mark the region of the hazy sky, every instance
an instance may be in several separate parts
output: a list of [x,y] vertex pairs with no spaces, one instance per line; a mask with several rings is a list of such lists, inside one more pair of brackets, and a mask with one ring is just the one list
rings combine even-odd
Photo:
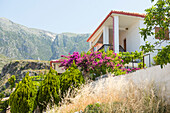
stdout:
[[31,28],[35,28],[42,29],[57,33],[67,32],[82,33],[92,33],[111,10],[129,11],[132,12],[144,13],[145,9],[150,7],[154,4],[149,0],[0,0],[0,17],[4,17],[9,19],[15,22],[26,26]]

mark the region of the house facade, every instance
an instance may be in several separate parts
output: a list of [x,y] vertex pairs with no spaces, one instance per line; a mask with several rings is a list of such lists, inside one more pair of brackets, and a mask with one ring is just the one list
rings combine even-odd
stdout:
[[55,70],[56,70],[58,74],[63,74],[61,73],[65,72],[65,68],[64,70],[61,66],[60,68],[60,65],[63,60],[64,59],[60,59],[56,60],[51,60],[50,63],[50,67],[51,67]]
[[[145,45],[145,41],[141,37],[140,33],[139,28],[145,28],[145,26],[144,22],[145,14],[134,13],[119,11],[111,11],[101,23],[93,33],[88,39],[87,42],[89,42],[90,47],[89,51],[96,51],[104,48],[104,50],[111,49],[116,53],[123,52],[128,52],[141,51],[139,47],[142,45]],[[146,55],[145,62],[147,66],[148,66],[155,61],[151,58],[157,54],[157,51],[154,52],[156,53],[149,53],[147,57]],[[151,37],[149,37],[146,41],[153,43],[159,40],[153,36]],[[166,46],[167,45],[167,41],[169,41],[169,33],[168,36],[168,40],[167,40],[155,49],[161,49],[162,46]],[[152,29],[155,30],[156,32],[156,29]]]

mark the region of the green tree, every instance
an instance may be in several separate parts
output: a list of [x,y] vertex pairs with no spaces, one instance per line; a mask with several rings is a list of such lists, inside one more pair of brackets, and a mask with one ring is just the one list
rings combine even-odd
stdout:
[[54,104],[58,105],[57,104],[59,103],[60,99],[60,78],[56,71],[51,68],[49,72],[46,76],[44,80],[42,81],[37,94],[37,105],[39,106],[40,112],[41,112],[46,109],[46,108],[49,103],[51,107]]
[[[160,64],[161,66],[162,67],[165,63],[165,65],[170,62],[170,45],[167,46],[162,49],[162,51],[158,52],[157,56],[154,57],[155,62],[156,64]],[[163,57],[163,58],[162,59],[162,57]]]
[[1,92],[0,95],[0,101],[6,96]]
[[61,76],[61,86],[60,84],[61,90],[61,94],[62,96],[67,93],[67,92],[70,88],[71,92],[74,88],[79,88],[81,84],[83,84],[85,81],[83,76],[79,69],[77,67],[74,61],[73,62],[72,66],[69,67]]
[[35,108],[35,101],[37,92],[37,88],[33,83],[31,77],[30,78],[29,73],[27,73],[23,79],[24,80],[20,81],[16,87],[15,91],[10,95],[9,104],[11,108],[11,113],[32,113],[32,112]]
[[15,86],[15,79],[16,81],[15,75],[12,75],[8,80],[8,81],[10,85],[11,91]]
[[[166,41],[166,33],[165,31],[169,30],[170,24],[170,0],[158,0],[155,5],[150,8],[146,9],[146,16],[144,20],[144,24],[146,25],[146,28],[141,28],[140,31],[142,38],[143,36],[144,41],[150,36],[155,35],[156,37],[160,37],[158,41],[153,44],[146,42],[146,44],[142,46],[141,45],[142,50],[146,53],[147,52],[152,52],[156,49],[154,48],[158,46],[162,43]],[[170,59],[166,59],[165,55],[166,57],[167,53],[169,57],[170,51],[170,49],[167,45],[163,51],[166,50],[166,52],[161,52],[161,50],[157,53],[160,54],[156,57],[163,59],[158,63],[160,64],[162,68],[164,64],[170,63]],[[155,33],[154,34],[153,29],[155,29],[155,27],[160,27],[159,31]],[[151,0],[152,2],[155,0]],[[168,41],[167,43],[169,43]]]

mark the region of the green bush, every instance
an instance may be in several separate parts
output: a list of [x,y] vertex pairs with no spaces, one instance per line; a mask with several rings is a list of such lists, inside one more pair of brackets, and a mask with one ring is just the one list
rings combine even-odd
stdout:
[[15,91],[10,95],[9,104],[11,108],[11,113],[32,113],[32,112],[35,108],[35,101],[37,92],[37,88],[33,83],[29,75],[29,73],[27,73],[25,77],[24,77],[22,81],[20,81],[16,87]]
[[162,69],[163,67],[163,66],[168,64],[169,62],[170,64],[170,45],[167,46],[162,48],[162,50],[158,52],[158,54],[154,57],[153,58],[156,65],[160,65]]
[[84,111],[84,113],[103,113],[101,107],[102,106],[98,103],[94,103],[96,104],[91,104],[86,107]]
[[85,108],[83,113],[114,113],[121,112],[116,109],[118,108],[119,110],[119,106],[120,107],[122,103],[120,102],[114,102],[110,103],[99,103],[91,104],[89,105]]
[[0,113],[6,113],[7,107],[8,109],[8,100],[4,101],[0,101]]
[[76,52],[75,52],[71,55],[66,56],[62,55],[61,57],[67,58],[61,62],[60,68],[61,67],[65,67],[63,68],[68,69],[75,61],[76,66],[82,71],[85,77],[90,79],[95,80],[95,78],[100,76],[103,75],[107,74],[107,72],[113,73],[113,74],[117,76],[118,75],[126,74],[127,70],[124,68],[123,67],[123,63],[124,61],[115,53],[111,50],[106,52],[103,50],[99,50],[101,51],[90,52],[78,54],[80,53]]
[[2,88],[3,92],[6,88],[6,87],[5,84]]
[[131,52],[119,52],[118,56],[120,56],[124,62],[122,63],[126,64],[130,63],[132,61],[132,57],[134,61],[135,60],[140,59],[142,62],[143,58],[143,53],[141,50],[140,52],[136,51],[134,52],[129,53]]
[[58,104],[60,100],[60,78],[56,71],[51,68],[49,72],[46,76],[44,80],[42,81],[37,94],[37,105],[38,105],[41,112],[46,109],[46,108],[49,103],[52,107],[53,104]]
[[9,97],[10,96],[10,92],[6,92],[5,97]]
[[69,87],[71,91],[74,87],[75,88],[81,87],[79,86],[85,82],[84,78],[82,74],[79,70],[75,64],[75,62],[73,62],[72,66],[67,69],[61,76],[61,85],[60,83],[61,90],[61,94],[62,96],[68,91]]
[[1,91],[0,96],[0,100],[2,100],[5,96]]
[[[138,68],[141,68],[142,70],[143,66],[143,62],[139,62],[141,63],[138,63]],[[144,68],[147,68],[146,65],[147,64],[144,64]]]
[[11,91],[15,86],[15,79],[16,81],[15,75],[12,75],[8,80],[8,81],[10,85]]

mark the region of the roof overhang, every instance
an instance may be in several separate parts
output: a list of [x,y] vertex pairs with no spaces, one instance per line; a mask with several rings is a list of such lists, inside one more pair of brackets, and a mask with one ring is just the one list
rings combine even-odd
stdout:
[[108,17],[118,16],[130,18],[137,18],[141,19],[145,18],[146,15],[144,14],[134,13],[119,11],[111,11],[101,23],[93,33],[88,39],[87,42],[89,42],[92,38],[94,35],[100,35],[102,30],[102,26],[105,24],[108,25],[106,24],[110,23],[110,18]]

